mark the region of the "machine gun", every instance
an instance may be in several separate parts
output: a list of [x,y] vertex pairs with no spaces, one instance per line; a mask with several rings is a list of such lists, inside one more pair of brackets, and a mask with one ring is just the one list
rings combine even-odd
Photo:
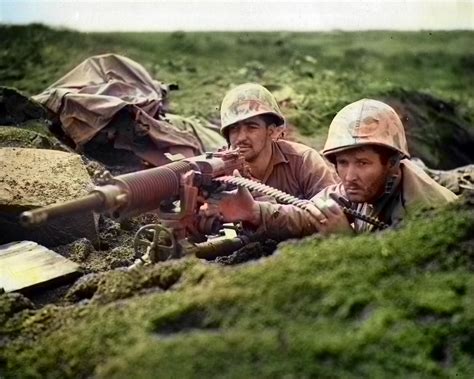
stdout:
[[[230,187],[241,186],[273,197],[282,203],[292,204],[304,210],[310,200],[301,200],[276,189],[243,177],[230,176],[237,169],[246,176],[247,170],[244,158],[238,151],[228,150],[184,159],[151,169],[113,177],[109,174],[101,176],[101,185],[96,187],[87,195],[79,199],[24,212],[20,216],[20,221],[25,227],[42,223],[54,217],[90,211],[108,214],[114,218],[121,219],[156,210],[161,223],[145,225],[137,231],[134,242],[135,255],[143,261],[156,262],[191,254],[199,258],[213,259],[218,256],[227,255],[259,237],[240,234],[233,238],[214,238],[207,241],[208,235],[217,235],[224,227],[219,217],[199,217],[200,200]],[[345,213],[374,225],[381,230],[388,226],[377,219],[358,212],[336,199]],[[179,199],[179,210],[173,203]]]
[[[226,255],[243,246],[249,240],[244,236],[229,238],[217,238],[206,242],[208,235],[217,234],[223,225],[218,217],[199,217],[199,198],[226,189],[228,185],[217,182],[215,178],[232,174],[236,169],[243,173],[247,172],[244,158],[238,151],[228,150],[179,160],[159,167],[113,177],[107,172],[101,176],[99,184],[86,196],[60,204],[55,204],[25,212],[20,215],[20,223],[25,226],[30,226],[43,223],[55,217],[92,211],[107,214],[116,219],[121,219],[156,210],[161,223],[147,225],[141,228],[135,236],[134,246],[137,257],[145,256],[150,262],[155,262],[183,256],[191,253],[200,258],[214,258],[219,255]],[[179,200],[179,208],[175,207],[175,200]]]

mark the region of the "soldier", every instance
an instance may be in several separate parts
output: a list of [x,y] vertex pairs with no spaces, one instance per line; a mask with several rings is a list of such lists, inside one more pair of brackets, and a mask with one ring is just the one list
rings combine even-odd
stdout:
[[226,94],[221,105],[221,132],[231,147],[240,149],[248,164],[252,177],[259,181],[288,193],[299,198],[309,199],[329,185],[337,183],[337,176],[330,165],[313,149],[301,144],[280,139],[279,138],[285,125],[285,120],[273,95],[261,85],[253,83],[247,83],[235,87]]
[[311,199],[314,205],[309,205],[308,212],[290,205],[283,205],[255,202],[245,189],[240,189],[236,197],[223,199],[220,205],[220,211],[226,221],[243,220],[270,236],[281,239],[308,235],[318,231],[322,234],[342,232],[362,232],[370,229],[370,225],[359,220],[348,220],[339,205],[328,196],[332,193],[341,196],[349,202],[351,207],[377,218],[387,224],[392,225],[400,221],[413,206],[442,204],[455,200],[456,195],[433,180],[420,168],[409,160],[406,138],[401,120],[392,108],[383,102],[369,99],[363,99],[344,107],[335,117],[331,123],[323,155],[335,164],[341,182],[328,187]]

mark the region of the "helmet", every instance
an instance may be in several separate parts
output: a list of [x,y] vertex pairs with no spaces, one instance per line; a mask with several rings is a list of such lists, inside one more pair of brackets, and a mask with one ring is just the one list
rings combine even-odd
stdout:
[[322,154],[331,161],[333,157],[332,154],[355,147],[365,145],[375,145],[384,146],[399,152],[403,157],[409,157],[406,138],[402,122],[394,110],[388,105],[380,101],[369,99],[363,99],[348,105],[338,112],[330,124],[328,135]]
[[274,96],[264,87],[255,83],[245,83],[234,88],[227,92],[221,104],[221,133],[227,140],[228,131],[228,127],[233,124],[251,117],[264,114],[270,114],[275,116],[277,120],[277,126],[281,126],[285,124],[285,120]]

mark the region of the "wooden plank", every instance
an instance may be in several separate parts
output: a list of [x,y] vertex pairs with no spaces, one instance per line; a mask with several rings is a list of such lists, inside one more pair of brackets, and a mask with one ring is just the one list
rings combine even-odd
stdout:
[[63,278],[79,271],[79,265],[50,250],[43,246],[31,241],[21,241],[0,245],[0,287],[6,292],[10,292],[22,290],[47,283],[57,279]]

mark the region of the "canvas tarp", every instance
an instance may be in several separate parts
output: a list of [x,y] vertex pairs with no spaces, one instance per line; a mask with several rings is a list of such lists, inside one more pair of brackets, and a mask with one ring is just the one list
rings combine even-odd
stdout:
[[[163,152],[180,153],[186,156],[198,154],[208,149],[214,150],[226,143],[213,129],[208,132],[212,137],[202,141],[203,133],[196,131],[193,122],[172,124],[164,114],[163,103],[168,92],[168,86],[152,79],[144,67],[130,59],[116,54],[107,54],[88,58],[40,94],[32,97],[58,116],[63,131],[75,144],[79,149],[107,127],[118,116],[130,114],[132,121],[132,131],[125,134],[122,130],[107,130],[108,139],[113,139],[115,147],[132,151],[141,158],[155,165],[166,163]],[[152,144],[143,144],[143,137],[148,137]],[[115,128],[124,123],[114,122]]]

